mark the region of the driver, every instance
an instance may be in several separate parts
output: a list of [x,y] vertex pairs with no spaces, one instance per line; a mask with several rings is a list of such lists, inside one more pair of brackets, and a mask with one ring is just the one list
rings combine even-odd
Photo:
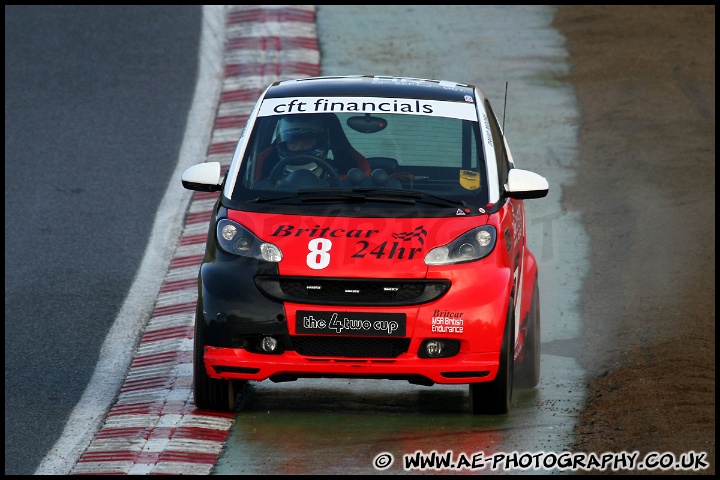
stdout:
[[[258,155],[258,164],[255,177],[256,181],[268,180],[273,169],[280,162],[285,163],[283,178],[298,170],[308,170],[324,181],[336,172],[342,181],[347,176],[347,172],[354,167],[359,168],[365,177],[369,177],[371,169],[367,159],[352,147],[345,136],[336,115],[324,114],[296,114],[286,115],[279,119],[275,129],[274,140],[272,144]],[[306,156],[304,160],[292,161],[293,157]],[[328,164],[334,168],[335,172],[327,172]],[[316,163],[310,157],[317,159]]]
[[272,168],[281,161],[290,160],[284,167],[283,177],[297,170],[309,170],[319,177],[323,177],[323,167],[309,157],[305,158],[305,162],[299,164],[292,162],[292,158],[300,156],[311,156],[321,160],[327,160],[329,145],[329,136],[322,118],[318,115],[295,114],[285,116],[279,120],[276,128],[275,141],[272,149],[262,163],[262,178],[267,178]]
[[[278,123],[277,130],[277,150],[280,161],[300,155],[310,155],[325,161],[327,157],[329,144],[328,133],[317,115],[291,115],[283,117]],[[299,165],[287,165],[286,170],[290,172],[300,169],[311,170],[319,176],[322,172],[322,168],[315,162],[310,162]]]

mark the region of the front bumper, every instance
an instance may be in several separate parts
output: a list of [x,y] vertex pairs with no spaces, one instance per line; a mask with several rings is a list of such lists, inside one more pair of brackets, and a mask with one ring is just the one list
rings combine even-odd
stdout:
[[324,377],[329,378],[368,378],[408,380],[413,383],[428,384],[465,384],[493,380],[497,374],[499,363],[499,352],[487,353],[461,353],[449,358],[425,359],[412,352],[419,348],[420,342],[412,341],[408,352],[393,359],[353,359],[303,356],[294,351],[287,351],[279,355],[253,353],[243,349],[205,347],[204,358],[206,369],[211,377],[221,379],[236,379],[260,381],[268,379],[275,381],[294,380],[298,378]]

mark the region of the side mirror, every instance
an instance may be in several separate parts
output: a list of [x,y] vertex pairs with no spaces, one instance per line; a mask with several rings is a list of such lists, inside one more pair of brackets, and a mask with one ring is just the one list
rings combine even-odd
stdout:
[[208,162],[195,165],[187,169],[182,175],[181,179],[183,187],[189,190],[208,192],[220,191],[222,187],[221,166],[219,162]]
[[517,199],[526,199],[541,198],[547,195],[549,188],[547,180],[543,177],[533,172],[519,169],[509,169],[507,184],[505,186],[506,196]]

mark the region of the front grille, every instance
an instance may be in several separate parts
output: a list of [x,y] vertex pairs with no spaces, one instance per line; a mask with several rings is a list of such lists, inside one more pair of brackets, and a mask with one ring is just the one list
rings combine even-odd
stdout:
[[450,287],[450,282],[446,280],[412,280],[402,279],[394,280],[321,278],[307,277],[289,277],[259,276],[254,280],[260,290],[277,299],[297,303],[305,303],[331,305],[415,305],[430,302],[444,295]]
[[366,296],[380,302],[391,300],[403,301],[417,298],[423,293],[425,286],[419,283],[377,282],[349,282],[306,280],[280,280],[280,287],[284,293],[290,296],[310,298],[320,298],[342,300],[355,298],[360,295]]
[[293,347],[298,354],[309,356],[353,358],[395,358],[408,351],[410,343],[410,338],[383,338],[349,337],[300,336],[299,336],[292,336],[291,340]]

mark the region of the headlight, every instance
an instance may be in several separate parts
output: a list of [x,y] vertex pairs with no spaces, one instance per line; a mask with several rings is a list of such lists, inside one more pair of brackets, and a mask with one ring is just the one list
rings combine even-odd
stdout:
[[220,219],[217,224],[217,243],[224,252],[246,257],[250,257],[271,262],[278,262],[282,260],[282,254],[279,248],[273,244],[262,241],[250,231],[241,225],[228,219]]
[[468,262],[478,260],[485,257],[491,253],[496,243],[496,229],[492,226],[487,225],[473,229],[460,236],[448,244],[434,248],[425,256],[425,264],[430,266],[437,265],[447,265]]

